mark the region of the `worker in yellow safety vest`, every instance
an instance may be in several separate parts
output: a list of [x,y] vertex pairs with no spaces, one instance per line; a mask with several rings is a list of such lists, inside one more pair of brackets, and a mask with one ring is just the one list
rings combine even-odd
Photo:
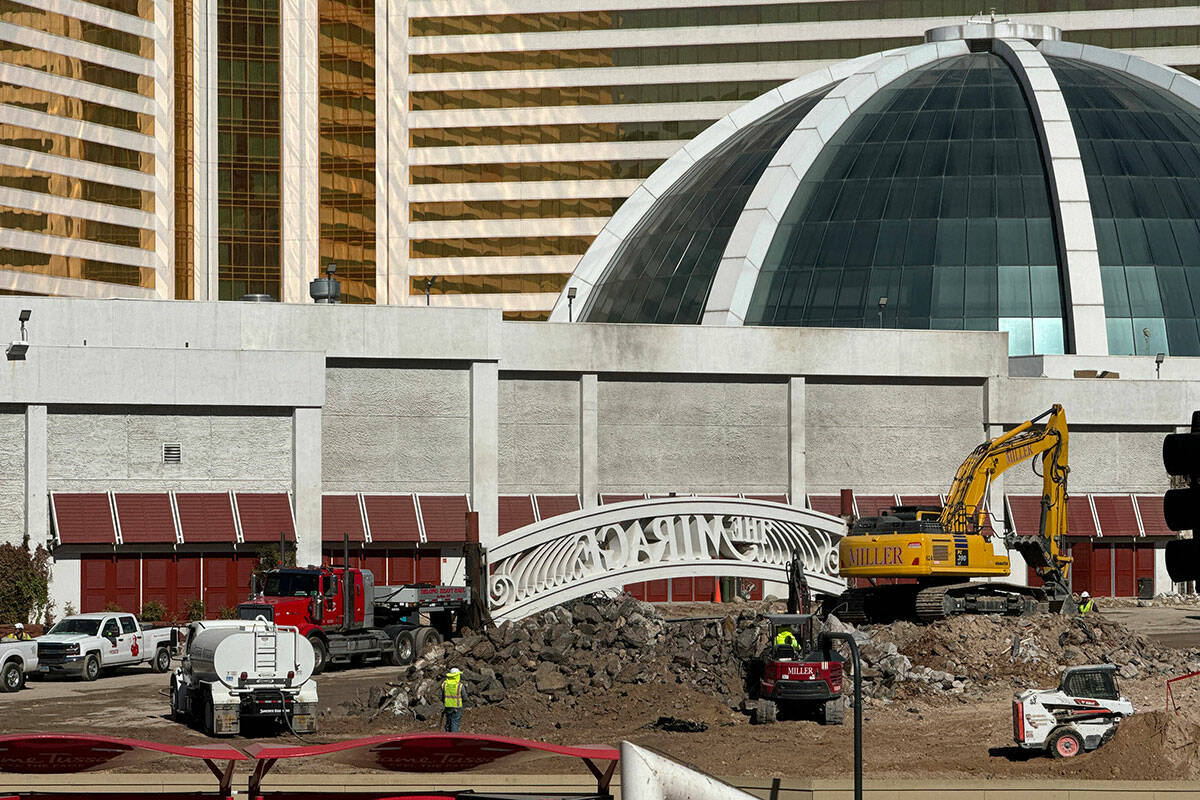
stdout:
[[1083,591],[1080,596],[1080,600],[1079,611],[1080,615],[1085,615],[1091,613],[1096,610],[1094,602],[1087,591]]
[[3,641],[25,641],[30,640],[33,638],[25,631],[23,623],[19,622],[15,624],[15,632],[4,637],[3,636]]
[[445,732],[458,732],[461,724],[464,694],[461,682],[461,671],[457,668],[450,668],[442,685],[444,704],[443,715]]
[[799,643],[791,628],[787,626],[783,626],[778,631],[773,642],[777,647],[782,646],[788,646],[798,650],[799,648]]

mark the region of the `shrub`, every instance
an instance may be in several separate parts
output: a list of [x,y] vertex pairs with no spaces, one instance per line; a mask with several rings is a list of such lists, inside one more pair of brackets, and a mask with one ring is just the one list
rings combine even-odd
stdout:
[[152,599],[144,604],[139,615],[139,619],[147,621],[162,621],[166,616],[166,609],[163,604]]
[[7,621],[29,623],[41,618],[49,603],[50,556],[47,550],[40,546],[31,551],[27,535],[20,546],[8,544],[0,545],[0,574],[5,577],[0,583],[0,620]]
[[218,612],[218,619],[227,620],[237,619],[237,609],[232,607],[223,607]]
[[204,602],[196,597],[187,602],[186,607],[186,616],[189,621],[200,621],[206,619],[206,608]]
[[107,612],[123,613],[124,609],[117,603],[109,602],[103,610]]
[[68,617],[76,615],[78,613],[75,607],[72,603],[68,602],[64,607],[64,617]]

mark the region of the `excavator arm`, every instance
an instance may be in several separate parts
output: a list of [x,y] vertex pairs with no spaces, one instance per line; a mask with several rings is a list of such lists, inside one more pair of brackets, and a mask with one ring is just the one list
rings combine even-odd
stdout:
[[1071,559],[1063,554],[1067,523],[1068,432],[1065,412],[1060,404],[1056,404],[1044,413],[977,447],[960,466],[949,491],[941,515],[944,530],[960,533],[985,533],[988,529],[987,493],[992,481],[1010,467],[1041,456],[1043,486],[1038,536],[1006,536],[1006,545],[1020,552],[1027,562],[1048,585],[1052,585],[1056,594],[1066,594],[1066,568]]

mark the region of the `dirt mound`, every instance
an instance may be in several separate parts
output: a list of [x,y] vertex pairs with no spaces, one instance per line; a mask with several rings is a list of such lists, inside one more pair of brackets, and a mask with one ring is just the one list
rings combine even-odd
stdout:
[[1200,727],[1183,717],[1162,711],[1136,714],[1122,722],[1112,740],[1091,754],[1078,757],[1081,763],[1061,762],[1067,775],[1083,770],[1091,774],[1106,774],[1115,779],[1128,780],[1166,780],[1195,778],[1200,772]]

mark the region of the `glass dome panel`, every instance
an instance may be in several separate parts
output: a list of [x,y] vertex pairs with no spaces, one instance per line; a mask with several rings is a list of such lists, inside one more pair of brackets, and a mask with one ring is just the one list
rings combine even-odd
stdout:
[[683,323],[698,324],[727,242],[750,194],[778,148],[807,113],[832,87],[828,86],[783,105],[773,113],[735,133],[731,138],[702,158],[655,203],[619,247],[580,315],[581,320],[598,322]]
[[1056,76],[1075,129],[1093,210],[1106,312],[1109,353],[1116,355],[1145,354],[1200,355],[1197,318],[1200,313],[1200,168],[1200,111],[1164,90],[1125,73],[1076,60],[1048,56],[1047,61]]
[[766,257],[750,303],[745,324],[987,330],[1009,330],[1012,354],[1061,353],[1064,349],[1063,305],[1058,250],[1051,218],[1046,173],[1027,102],[1013,74],[1000,58],[989,53],[972,53],[934,62],[912,71],[880,90],[847,120],[808,171],[787,210]]

